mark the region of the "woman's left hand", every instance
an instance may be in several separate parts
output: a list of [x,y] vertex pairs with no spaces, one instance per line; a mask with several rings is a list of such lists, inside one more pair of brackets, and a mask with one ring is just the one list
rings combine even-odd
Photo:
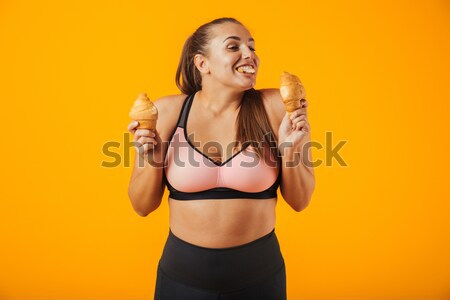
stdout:
[[301,101],[302,107],[298,109],[291,113],[290,117],[289,119],[287,111],[280,125],[278,133],[278,147],[289,148],[293,147],[293,150],[301,151],[303,146],[306,142],[310,141],[310,127],[309,123],[307,119],[307,111],[306,109],[308,105],[307,100],[303,99]]

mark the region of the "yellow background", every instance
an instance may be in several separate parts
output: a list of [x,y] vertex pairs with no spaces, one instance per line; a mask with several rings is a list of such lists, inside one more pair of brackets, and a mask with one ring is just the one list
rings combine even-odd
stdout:
[[[152,299],[157,265],[168,231],[167,193],[159,209],[144,218],[135,213],[127,196],[127,189],[131,168],[121,163],[117,168],[103,168],[100,163],[111,160],[102,153],[102,146],[109,141],[119,141],[122,146],[114,151],[122,153],[129,109],[139,92],[146,91],[151,99],[177,93],[174,78],[182,45],[189,34],[202,24],[217,17],[232,16],[243,22],[254,36],[261,64],[256,88],[278,87],[280,71],[285,70],[298,74],[306,87],[312,139],[324,144],[327,130],[333,133],[333,145],[347,140],[340,153],[349,166],[323,165],[316,168],[316,187],[310,207],[298,214],[279,196],[276,230],[287,266],[288,299],[450,299],[449,186],[448,180],[449,162],[450,4],[446,1],[286,1],[276,4],[271,1],[175,1],[18,1],[4,0],[0,2],[1,141],[2,174],[0,196],[0,299]],[[313,151],[313,158],[325,160],[324,149]]]

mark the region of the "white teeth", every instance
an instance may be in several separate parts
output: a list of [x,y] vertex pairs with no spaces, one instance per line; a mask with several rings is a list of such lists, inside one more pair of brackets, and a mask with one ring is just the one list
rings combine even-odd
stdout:
[[237,68],[237,71],[241,73],[250,73],[254,74],[256,72],[254,68],[248,65],[244,65],[246,66],[241,66]]

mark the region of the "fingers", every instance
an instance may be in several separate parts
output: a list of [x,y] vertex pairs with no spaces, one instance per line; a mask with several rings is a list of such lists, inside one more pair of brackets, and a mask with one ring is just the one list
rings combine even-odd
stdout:
[[140,129],[135,132],[142,134],[142,135],[135,134],[135,141],[137,144],[137,151],[142,154],[143,153],[144,154],[155,149],[158,144],[158,143],[155,138],[155,134],[151,132],[148,130],[142,129]]
[[137,153],[142,157],[146,158],[154,151],[156,147],[154,144],[150,143],[145,143],[147,144],[139,144],[139,145],[135,147]]
[[150,150],[154,150],[156,147],[157,143],[155,139],[151,138],[142,138],[136,142],[138,143],[137,147],[139,148],[142,148],[144,152],[148,152]]
[[306,132],[308,132],[310,131],[310,127],[309,122],[305,119],[303,119],[293,124],[292,127],[293,130],[302,130]]
[[301,115],[297,117],[292,120],[291,120],[293,124],[296,124],[300,122],[307,121],[307,116],[302,114],[303,115]]
[[300,130],[302,127],[306,126],[307,121],[306,120],[303,120],[299,121],[295,123],[293,123],[292,128],[292,129],[296,130]]
[[[135,135],[141,137],[145,136],[146,137],[155,137],[156,135],[154,131],[153,130],[143,129],[138,129],[135,131]],[[135,138],[138,139],[138,138],[139,137]]]
[[307,118],[306,108],[300,108],[302,109],[298,109],[292,113],[290,117],[292,124],[291,126],[293,130],[305,130],[309,131],[309,126]]
[[136,149],[140,154],[145,154],[150,151],[155,149],[158,144],[157,138],[158,138],[157,134],[156,129],[152,130],[144,129],[136,129],[140,122],[136,121],[132,121],[128,126],[128,131],[134,135],[133,142],[137,142]]
[[137,121],[133,121],[131,122],[130,122],[127,128],[127,129],[130,133],[134,135],[136,130],[136,128],[139,124],[139,122]]
[[301,108],[300,108],[291,113],[290,118],[292,120],[301,115],[303,115],[307,116],[307,111],[305,107]]
[[301,99],[300,103],[302,106],[302,108],[307,108],[308,107],[308,103],[306,99]]
[[135,134],[134,141],[138,142],[142,144],[149,143],[154,143],[155,145],[157,144],[156,137],[156,132],[146,129],[139,129],[135,131]]
[[144,144],[148,143],[152,143],[156,145],[157,143],[156,139],[155,138],[145,137],[141,137],[136,141],[139,143],[143,145]]
[[305,132],[310,132],[310,126],[308,122],[307,123],[306,121],[305,126],[304,126],[300,129]]

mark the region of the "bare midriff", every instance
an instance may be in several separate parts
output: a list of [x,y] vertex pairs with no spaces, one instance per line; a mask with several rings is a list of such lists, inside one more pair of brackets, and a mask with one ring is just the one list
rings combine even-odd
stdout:
[[186,242],[203,247],[210,248],[226,248],[241,245],[257,239],[271,232],[275,226],[276,216],[275,212],[277,199],[224,199],[190,200],[186,201],[169,198],[170,222],[170,228],[173,234]]

